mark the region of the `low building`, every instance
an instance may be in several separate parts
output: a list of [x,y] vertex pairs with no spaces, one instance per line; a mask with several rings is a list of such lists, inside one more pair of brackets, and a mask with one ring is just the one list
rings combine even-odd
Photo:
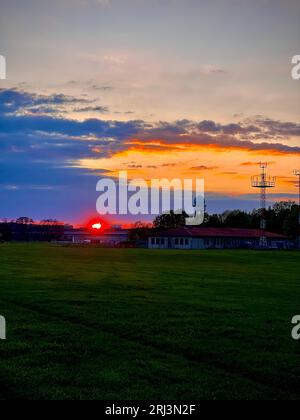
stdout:
[[120,228],[116,229],[101,230],[98,232],[94,231],[84,228],[72,228],[72,227],[65,230],[63,237],[61,238],[61,242],[71,243],[76,244],[86,244],[90,243],[99,244],[106,246],[117,246],[122,243],[128,241],[128,237],[129,231],[125,229]]
[[[192,228],[188,227],[182,227],[182,228],[166,230],[153,234],[148,240],[148,247],[152,249],[227,249],[250,248],[259,248],[261,232],[259,229],[216,228],[196,227]],[[289,247],[289,241],[287,237],[276,233],[266,232],[268,248],[279,249],[285,249]]]

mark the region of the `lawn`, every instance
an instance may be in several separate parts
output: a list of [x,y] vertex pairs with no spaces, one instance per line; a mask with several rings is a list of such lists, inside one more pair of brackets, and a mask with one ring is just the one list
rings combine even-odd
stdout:
[[291,318],[300,313],[300,273],[299,254],[295,252],[210,251],[161,251],[126,249],[75,248],[43,244],[0,244],[0,314],[6,317],[9,339],[0,342],[0,399],[182,399],[300,399],[300,342],[291,339]]

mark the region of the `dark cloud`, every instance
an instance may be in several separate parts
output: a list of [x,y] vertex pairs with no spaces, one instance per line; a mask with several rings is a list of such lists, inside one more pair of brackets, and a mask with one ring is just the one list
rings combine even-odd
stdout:
[[160,128],[175,133],[182,132],[198,134],[203,133],[211,134],[240,135],[242,139],[244,135],[247,136],[254,140],[259,140],[263,139],[268,140],[280,139],[290,137],[300,137],[300,124],[293,122],[285,122],[274,120],[260,116],[237,123],[221,124],[211,120],[204,120],[198,123],[192,121],[184,120],[172,124],[168,123],[160,123]]
[[93,112],[100,113],[104,114],[109,112],[109,108],[104,106],[88,106],[90,107],[76,108],[72,111],[75,112],[82,113],[86,113]]
[[90,101],[86,99],[82,99],[69,96],[63,94],[43,95],[38,95],[34,93],[29,93],[22,90],[14,89],[0,89],[0,114],[13,114],[17,112],[32,110],[34,109],[37,110],[46,106],[60,106],[70,104],[86,103],[90,103]]
[[90,88],[91,90],[104,91],[110,91],[114,89],[114,87],[110,86],[101,86],[94,84],[95,85],[91,85]]
[[[256,166],[260,164],[260,162],[244,162],[239,165],[241,166]],[[272,161],[267,163],[269,164],[267,165],[272,165],[276,163],[277,162]]]
[[241,124],[233,123],[225,125],[219,124],[213,121],[207,120],[203,120],[205,121],[200,122],[197,127],[200,132],[211,133],[219,133],[235,135],[236,134],[258,133],[262,130],[257,126],[253,125],[248,126],[244,126]]
[[25,92],[25,91],[17,89],[0,89],[0,115],[31,114],[41,115],[48,114],[55,114],[62,111],[62,109],[68,105],[82,104],[87,104],[94,102],[87,99],[73,97],[62,94],[44,95],[38,95],[34,93]]
[[300,125],[299,123],[289,122],[284,122],[267,118],[261,117],[259,117],[254,120],[254,123],[261,127],[264,131],[266,131],[269,135],[274,136],[292,137],[294,136],[299,137],[300,135]]
[[162,167],[174,167],[178,166],[174,163],[165,163],[167,164],[163,164]]
[[214,166],[209,166],[201,165],[199,166],[198,166],[190,168],[192,170],[208,171],[214,170],[219,168]]
[[[138,139],[143,145],[155,138],[161,142],[155,146],[160,147],[173,144],[194,145],[213,145],[221,147],[233,147],[252,150],[270,150],[295,153],[299,153],[299,148],[276,143],[277,137],[283,134],[300,135],[300,125],[296,123],[275,121],[261,116],[243,123],[235,123],[224,125],[208,120],[197,122],[184,119],[171,123],[162,121],[155,124],[148,124],[143,120],[121,121],[109,121],[95,118],[79,121],[52,115],[54,105],[81,103],[89,103],[90,101],[67,96],[62,94],[50,95],[38,95],[14,89],[10,90],[0,90],[0,118],[1,130],[3,134],[35,134],[52,136],[57,135],[66,142],[74,137],[84,139],[88,137],[92,137],[102,142],[105,138],[107,141],[100,145],[109,147],[114,143],[125,148],[125,142],[130,147],[132,137]],[[107,112],[107,107],[87,105],[87,106],[74,108],[79,112]],[[268,135],[273,142],[257,142],[255,137],[263,132],[264,137]],[[31,112],[28,114],[19,113],[25,109]],[[39,115],[38,109],[42,110],[44,115]],[[249,138],[241,136],[249,133]]]
[[139,169],[144,168],[142,167],[144,166],[135,164],[131,164],[126,166],[130,169]]
[[26,112],[27,114],[42,115],[57,115],[59,112],[59,114],[66,113],[66,111],[59,109],[56,107],[44,105],[39,105],[41,106],[33,107],[28,107],[26,108]]
[[91,90],[97,91],[101,91],[105,92],[106,91],[110,91],[114,89],[114,87],[110,85],[104,85],[96,84],[98,83],[94,80],[82,81],[74,80],[70,80],[63,85],[68,86],[73,86],[86,87]]
[[123,112],[119,111],[115,111],[114,114],[117,115],[132,115],[136,113],[132,111],[125,111]]
[[[240,124],[221,125],[213,121],[203,121],[199,123],[188,120],[180,120],[173,123],[165,122],[160,122],[156,124],[149,124],[142,120],[122,121],[111,121],[94,118],[79,121],[59,116],[51,115],[52,104],[73,103],[78,99],[61,95],[42,96],[14,90],[0,90],[0,125],[1,129],[0,146],[1,153],[15,157],[21,154],[31,160],[43,160],[47,162],[59,162],[67,166],[83,158],[106,157],[128,149],[141,148],[162,151],[177,148],[198,146],[228,149],[236,149],[274,153],[283,153],[300,154],[300,147],[288,145],[276,142],[257,142],[253,140],[242,140],[238,133],[252,130],[257,132],[256,124],[251,124],[247,121],[244,127]],[[286,123],[281,123],[259,117],[255,120],[260,126],[276,128],[282,132],[283,130],[296,133],[298,124]],[[20,115],[19,111],[24,108],[31,109],[35,106],[43,107],[45,115],[40,115],[35,113]],[[193,168],[199,170],[209,170],[209,167],[202,166]],[[158,140],[154,144],[153,139]]]
[[213,121],[207,120],[203,120],[205,121],[200,122],[198,126],[198,128],[200,131],[207,132],[211,132],[215,133],[220,132],[220,125],[217,124]]
[[82,121],[73,120],[59,117],[27,115],[15,116],[0,115],[0,123],[2,134],[19,134],[40,133],[47,134],[51,136],[59,134],[61,137],[65,136],[65,141],[67,141],[69,137],[81,137],[92,136],[100,140],[104,138],[112,138],[116,141],[130,137],[137,133],[142,129],[144,129],[145,125],[143,121],[131,121],[127,122],[115,121],[105,121],[97,119],[89,119]]
[[[82,212],[87,208],[93,208],[96,200],[95,185],[100,176],[108,176],[107,171],[100,167],[93,170],[78,168],[78,160],[86,158],[99,158],[111,156],[122,151],[139,149],[166,152],[196,147],[223,149],[229,151],[233,149],[261,152],[265,154],[300,154],[300,147],[288,145],[278,141],[279,136],[299,135],[299,124],[275,121],[260,117],[240,123],[223,125],[213,121],[198,122],[187,120],[150,124],[142,120],[114,121],[92,118],[81,121],[67,118],[66,114],[56,115],[57,107],[76,104],[76,108],[94,107],[87,101],[63,95],[38,95],[12,89],[13,90],[0,90],[0,184],[1,216],[12,215],[20,208],[24,211],[37,206],[43,217],[64,217]],[[261,134],[268,135],[271,140],[259,142],[255,136]],[[196,170],[212,170],[217,168],[202,165],[194,168]],[[128,162],[132,169],[141,168],[140,162]],[[55,214],[58,207],[64,208],[65,213]],[[176,166],[176,163],[167,163],[163,166]],[[148,167],[153,169],[158,168],[155,164]]]
[[242,140],[237,136],[221,134],[213,135],[207,133],[176,135],[170,132],[165,132],[162,130],[153,130],[149,130],[139,133],[138,137],[140,142],[144,143],[146,148],[148,143],[152,147],[158,147],[155,145],[152,146],[150,141],[154,138],[156,139],[160,139],[161,143],[158,146],[162,148],[179,148],[193,146],[200,146],[231,150],[232,149],[251,151],[270,152],[270,154],[300,154],[300,146],[291,146],[280,143],[263,142],[259,143],[252,140]]

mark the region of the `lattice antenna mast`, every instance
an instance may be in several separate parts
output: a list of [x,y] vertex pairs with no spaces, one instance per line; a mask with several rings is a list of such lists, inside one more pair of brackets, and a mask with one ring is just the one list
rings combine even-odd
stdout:
[[292,173],[298,178],[297,183],[297,185],[299,193],[298,203],[299,209],[299,219],[298,236],[298,246],[300,249],[300,234],[299,236],[300,230],[300,170],[296,170]]
[[265,248],[268,246],[266,234],[266,210],[267,194],[267,190],[276,186],[276,177],[271,177],[267,175],[267,168],[268,164],[260,162],[260,166],[261,170],[261,175],[257,176],[251,178],[251,184],[253,188],[260,188],[260,219],[261,217],[260,226],[261,230],[260,243],[260,247]]

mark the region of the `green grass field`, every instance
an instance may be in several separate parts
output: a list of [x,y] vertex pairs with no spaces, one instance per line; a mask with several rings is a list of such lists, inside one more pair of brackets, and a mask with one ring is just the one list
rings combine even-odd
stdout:
[[0,342],[0,399],[196,399],[300,399],[300,343],[291,339],[291,318],[300,313],[300,275],[299,254],[290,252],[214,251],[164,251],[62,247],[42,244],[0,244],[0,314],[7,318],[8,339]]

